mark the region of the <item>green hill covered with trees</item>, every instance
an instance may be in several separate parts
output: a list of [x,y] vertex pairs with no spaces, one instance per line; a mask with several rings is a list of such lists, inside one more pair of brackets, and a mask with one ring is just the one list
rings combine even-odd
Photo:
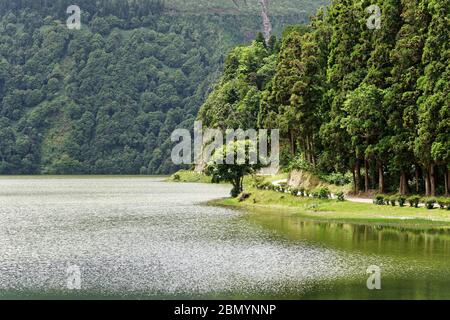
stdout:
[[199,116],[205,126],[221,128],[280,128],[283,141],[283,165],[290,168],[303,169],[323,174],[352,172],[356,192],[377,189],[381,192],[422,193],[429,195],[448,194],[450,175],[450,8],[448,0],[377,0],[382,13],[380,29],[368,28],[367,24],[370,14],[366,10],[373,1],[334,0],[328,10],[319,12],[308,27],[292,27],[285,30],[281,43],[273,41],[268,45],[261,41],[255,41],[249,46],[239,46],[227,58],[223,75],[199,112]]
[[[82,30],[70,30],[66,27],[67,7],[74,3],[66,0],[24,0],[20,1],[0,0],[0,174],[76,173],[103,174],[169,173],[176,169],[170,161],[171,142],[170,134],[177,127],[191,127],[199,108],[222,69],[223,57],[233,46],[254,39],[262,27],[261,9],[257,1],[244,1],[127,0],[75,1],[81,9]],[[299,0],[283,0],[270,3],[269,10],[275,32],[279,32],[288,24],[307,22],[307,15],[300,10],[313,13],[316,7],[327,1]]]

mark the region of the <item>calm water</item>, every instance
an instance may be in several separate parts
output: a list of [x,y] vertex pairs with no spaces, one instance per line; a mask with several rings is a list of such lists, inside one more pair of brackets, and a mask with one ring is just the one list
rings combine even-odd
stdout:
[[[166,183],[157,178],[7,178],[0,178],[0,298],[18,297],[155,298],[340,298],[450,298],[450,232],[443,230],[413,231],[307,221],[286,214],[270,211],[249,213],[203,205],[207,200],[228,196],[229,187],[219,185]],[[382,291],[369,291],[366,287],[366,270],[371,264],[382,268]],[[69,266],[78,266],[81,273],[81,290],[68,290],[67,283]]]

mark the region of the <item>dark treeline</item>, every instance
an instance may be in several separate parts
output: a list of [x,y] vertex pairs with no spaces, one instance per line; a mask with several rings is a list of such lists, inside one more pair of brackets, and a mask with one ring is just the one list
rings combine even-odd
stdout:
[[334,0],[326,11],[321,11],[313,18],[310,27],[287,28],[279,46],[274,39],[267,46],[261,39],[250,46],[237,48],[227,57],[224,75],[200,111],[199,117],[209,126],[224,128],[230,127],[253,128],[280,128],[283,140],[284,164],[292,168],[307,169],[323,174],[351,172],[356,193],[375,189],[380,192],[423,193],[427,195],[448,194],[450,177],[450,5],[449,0],[388,0],[378,1],[382,13],[380,29],[368,28],[367,23],[370,15],[366,10],[373,1]]

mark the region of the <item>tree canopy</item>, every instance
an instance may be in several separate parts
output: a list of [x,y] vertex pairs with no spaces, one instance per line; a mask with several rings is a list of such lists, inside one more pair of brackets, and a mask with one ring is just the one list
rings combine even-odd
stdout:
[[[256,124],[256,128],[279,128],[283,139],[284,165],[292,167],[299,163],[306,168],[320,173],[351,172],[354,178],[355,193],[377,189],[381,192],[422,193],[429,195],[448,194],[450,178],[450,88],[450,41],[450,7],[447,0],[380,0],[381,20],[379,28],[368,28],[370,1],[334,0],[326,10],[320,10],[307,27],[300,26],[287,28],[277,46],[263,50],[258,42],[233,50],[226,60],[225,72],[199,113],[199,118],[214,126],[222,128],[237,126],[252,128]],[[247,57],[253,57],[251,68]]]

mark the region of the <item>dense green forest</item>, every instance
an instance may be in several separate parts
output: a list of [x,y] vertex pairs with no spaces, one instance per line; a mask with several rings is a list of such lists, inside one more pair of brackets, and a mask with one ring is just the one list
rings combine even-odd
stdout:
[[382,15],[380,28],[368,28],[367,24],[370,14],[366,10],[374,1],[333,0],[331,6],[318,12],[307,27],[291,27],[286,29],[280,43],[274,39],[268,44],[261,40],[255,41],[250,46],[239,46],[227,57],[223,75],[199,112],[199,117],[208,127],[227,128],[280,128],[283,141],[283,165],[287,168],[308,170],[322,174],[351,173],[356,193],[376,189],[380,192],[423,193],[429,195],[448,194],[450,175],[450,6],[449,0],[378,0]]
[[[177,127],[191,128],[198,110],[221,72],[225,53],[236,45],[254,39],[262,27],[262,18],[258,1],[218,0],[211,1],[161,0],[79,0],[75,2],[82,9],[81,30],[69,30],[66,25],[67,7],[73,3],[67,0],[0,0],[0,174],[78,173],[95,174],[169,173],[177,169],[170,161],[171,142],[170,134]],[[298,0],[283,0],[269,5],[274,33],[280,32],[288,24],[307,22],[308,15],[300,11],[313,13],[317,7],[328,1]]]

